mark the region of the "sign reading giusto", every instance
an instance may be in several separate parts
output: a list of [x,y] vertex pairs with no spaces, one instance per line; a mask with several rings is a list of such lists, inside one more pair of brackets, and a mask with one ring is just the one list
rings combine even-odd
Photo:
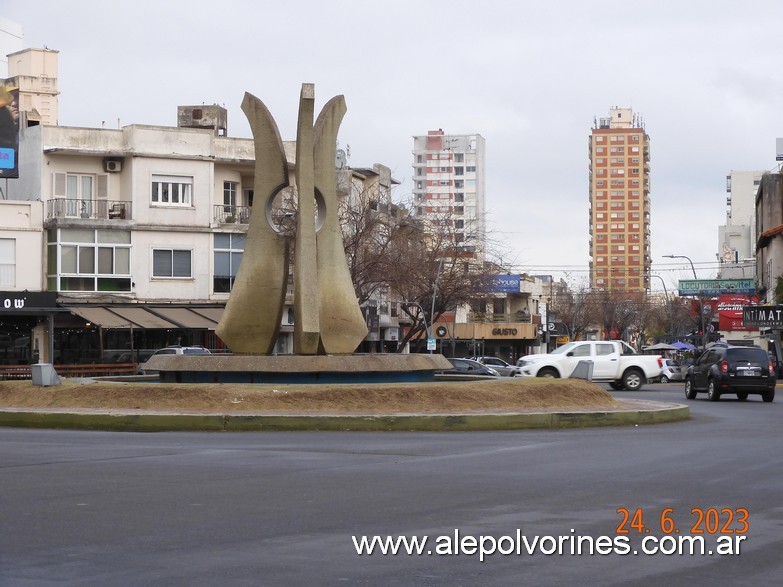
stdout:
[[783,306],[745,306],[743,309],[743,325],[747,327],[751,326],[773,328],[779,328],[783,327]]
[[679,280],[678,287],[679,291],[679,295],[705,295],[736,294],[755,294],[755,283],[754,279],[714,279],[712,280]]

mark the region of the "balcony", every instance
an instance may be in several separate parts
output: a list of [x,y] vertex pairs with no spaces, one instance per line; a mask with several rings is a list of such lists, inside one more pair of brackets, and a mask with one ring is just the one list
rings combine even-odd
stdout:
[[248,206],[215,205],[214,208],[213,218],[215,223],[223,225],[228,224],[239,224],[244,225],[249,224],[252,208]]
[[514,324],[540,324],[540,316],[519,311],[512,313],[497,313],[469,312],[467,318],[467,323],[491,323]]
[[86,200],[57,198],[46,202],[46,220],[69,219],[108,220],[132,220],[132,202],[126,201],[102,200]]

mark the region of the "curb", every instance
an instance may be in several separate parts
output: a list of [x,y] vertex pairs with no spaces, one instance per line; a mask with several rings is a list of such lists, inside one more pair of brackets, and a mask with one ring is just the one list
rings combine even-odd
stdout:
[[492,413],[438,414],[360,415],[291,415],[247,414],[200,414],[100,411],[54,411],[0,410],[0,426],[9,427],[74,429],[141,432],[168,431],[385,431],[489,431],[535,429],[557,429],[666,423],[687,420],[690,415],[688,406],[680,404],[666,404],[658,402],[644,402],[647,408],[612,411],[578,412]]

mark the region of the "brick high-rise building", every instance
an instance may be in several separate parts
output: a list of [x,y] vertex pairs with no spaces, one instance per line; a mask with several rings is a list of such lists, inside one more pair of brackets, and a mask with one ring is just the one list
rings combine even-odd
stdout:
[[649,139],[640,120],[630,108],[610,108],[609,118],[600,118],[592,130],[590,138],[590,269],[591,285],[594,289],[645,293],[649,290],[651,261],[650,240],[650,214]]

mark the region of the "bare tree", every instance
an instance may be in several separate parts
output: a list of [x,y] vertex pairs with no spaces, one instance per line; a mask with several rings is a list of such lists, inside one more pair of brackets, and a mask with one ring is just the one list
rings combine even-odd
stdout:
[[589,286],[585,281],[575,286],[558,288],[558,292],[553,301],[553,311],[565,326],[572,341],[582,339],[593,320],[593,306],[591,302],[592,297]]

